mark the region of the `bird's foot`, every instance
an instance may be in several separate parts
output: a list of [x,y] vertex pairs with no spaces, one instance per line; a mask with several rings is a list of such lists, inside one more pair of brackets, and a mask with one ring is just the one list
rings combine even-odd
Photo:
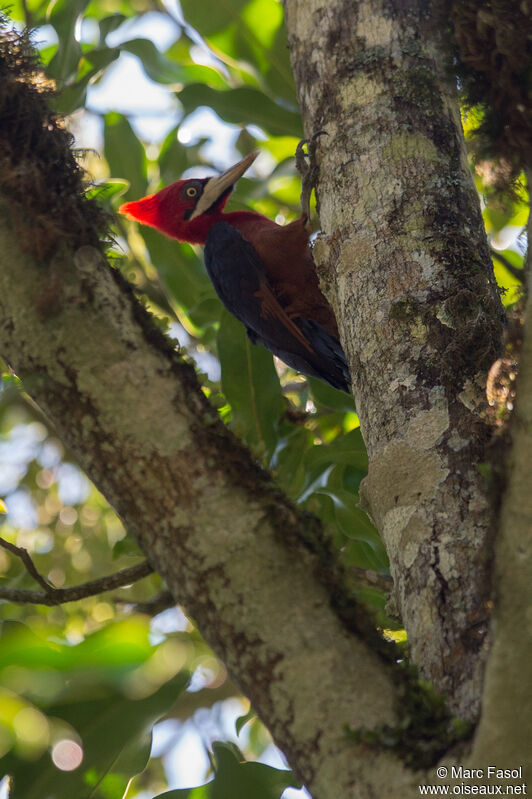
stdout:
[[[301,196],[301,202],[302,214],[305,219],[305,227],[310,227],[310,198],[315,185],[318,174],[318,167],[316,161],[316,150],[318,138],[322,135],[328,135],[326,131],[321,130],[316,132],[308,139],[303,139],[298,143],[295,154],[296,166],[301,176],[302,187]],[[304,151],[304,145],[307,145],[307,152]]]

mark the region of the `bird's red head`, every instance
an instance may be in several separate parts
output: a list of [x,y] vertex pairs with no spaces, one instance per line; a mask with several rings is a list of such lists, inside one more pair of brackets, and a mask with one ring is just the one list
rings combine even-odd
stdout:
[[222,218],[222,212],[236,181],[240,178],[253,162],[259,153],[255,152],[246,157],[219,176],[209,178],[180,180],[166,187],[155,194],[147,196],[139,200],[123,204],[119,209],[120,213],[143,224],[153,227],[170,237],[183,242],[204,244],[210,227]]

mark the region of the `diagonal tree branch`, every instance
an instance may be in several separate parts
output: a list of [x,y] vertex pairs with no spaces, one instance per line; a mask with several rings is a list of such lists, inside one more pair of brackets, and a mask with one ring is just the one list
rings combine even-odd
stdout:
[[[0,537],[0,546],[20,558],[24,564],[28,572],[38,584],[44,588],[46,594],[41,594],[41,596],[51,596],[56,589],[39,573],[35,566],[31,557],[26,549],[18,546]],[[32,592],[36,594],[37,592]]]
[[154,571],[153,567],[146,561],[131,567],[126,568],[112,574],[86,582],[77,586],[65,588],[55,588],[38,572],[27,550],[0,538],[0,546],[20,558],[24,564],[29,574],[45,589],[44,593],[36,591],[17,589],[0,586],[0,599],[4,599],[12,602],[40,604],[50,606],[63,604],[99,594],[103,592],[126,586],[143,578]]

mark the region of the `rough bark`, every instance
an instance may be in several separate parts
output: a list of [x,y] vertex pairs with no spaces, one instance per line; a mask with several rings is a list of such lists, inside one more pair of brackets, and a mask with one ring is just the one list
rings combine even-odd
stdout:
[[408,634],[412,658],[439,689],[447,693],[455,713],[473,719],[479,710],[488,623],[486,605],[489,594],[490,510],[477,464],[482,459],[489,431],[483,417],[486,373],[498,352],[503,314],[494,278],[477,199],[467,163],[452,78],[446,76],[448,53],[441,32],[446,29],[443,3],[325,0],[285,0],[286,22],[306,134],[325,128],[329,136],[320,138],[318,196],[322,232],[314,248],[321,281],[335,309],[352,374],[355,399],[370,460],[369,474],[362,487],[362,503],[380,530],[389,553],[397,603]]
[[22,249],[9,221],[9,206],[0,202],[0,350],[96,484],[114,506],[156,570],[163,576],[177,601],[181,602],[271,731],[297,774],[317,797],[354,797],[371,796],[376,784],[379,794],[386,797],[388,780],[408,797],[412,777],[398,758],[347,740],[344,724],[356,729],[394,723],[396,689],[392,670],[364,640],[345,627],[332,608],[329,594],[318,578],[319,563],[303,542],[312,531],[221,422],[202,394],[193,371],[151,326],[126,285],[108,268],[95,247],[81,247],[73,256],[66,248],[56,251],[51,263],[43,263]]

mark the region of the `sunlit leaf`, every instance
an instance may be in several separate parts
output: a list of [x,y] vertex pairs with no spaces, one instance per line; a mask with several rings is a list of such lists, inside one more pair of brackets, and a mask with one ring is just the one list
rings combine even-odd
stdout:
[[[523,296],[524,288],[524,273],[522,279],[511,271],[495,256],[493,256],[493,262],[495,278],[499,287],[504,291],[501,298],[504,305],[507,306],[516,302],[519,298]],[[511,266],[522,270],[523,266],[523,257],[513,251],[507,250],[500,254],[508,261]]]
[[75,646],[70,645],[38,635],[25,625],[18,622],[3,622],[1,626],[0,668],[8,666],[19,666],[32,669],[49,668],[66,671],[85,667],[90,664],[92,668],[135,668],[147,660],[153,654],[154,648],[149,642],[149,625],[144,617],[136,616],[107,626],[97,631]]
[[296,91],[290,64],[289,51],[281,4],[271,0],[251,0],[247,5],[242,15],[236,22],[242,35],[252,52],[254,62],[260,71],[261,76],[274,94],[283,97],[297,107]]
[[107,203],[113,197],[118,197],[124,194],[129,187],[129,182],[125,180],[115,179],[103,182],[92,184],[86,193],[87,198],[97,198],[101,203]]
[[196,0],[182,0],[181,5],[184,16],[188,23],[197,30],[204,36],[208,36],[230,25],[241,13],[248,2],[248,0],[213,0],[202,0],[201,3]]
[[195,43],[183,32],[179,39],[168,48],[165,53],[166,58],[173,62],[179,70],[178,72],[179,80],[184,83],[189,83],[198,82],[216,88],[227,88],[229,85],[228,81],[229,77],[228,73],[221,62],[217,65],[216,63],[206,65],[200,63],[196,63],[192,57],[191,50],[195,47]]
[[525,203],[505,201],[491,204],[486,207],[483,213],[487,233],[490,235],[497,233],[507,226],[523,227],[526,223],[528,218],[528,209]]
[[274,42],[277,31],[283,20],[283,12],[281,4],[270,0],[248,0],[239,18],[243,21],[252,34],[255,40],[265,50],[270,49]]

